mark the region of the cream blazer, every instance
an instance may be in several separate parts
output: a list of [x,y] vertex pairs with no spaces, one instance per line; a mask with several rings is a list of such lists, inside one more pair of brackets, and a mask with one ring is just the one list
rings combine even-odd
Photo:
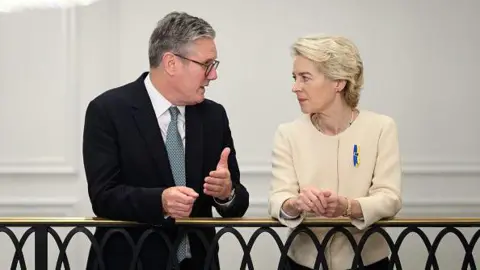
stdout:
[[[302,214],[300,218],[293,220],[286,220],[280,216],[281,205],[288,199],[297,196],[301,188],[308,186],[331,190],[339,195],[357,200],[362,208],[363,220],[351,220],[353,227],[349,229],[358,243],[366,228],[383,218],[394,217],[400,210],[402,205],[401,192],[401,164],[396,124],[391,117],[360,109],[359,115],[348,129],[335,136],[325,135],[318,131],[311,122],[309,115],[304,115],[292,122],[281,124],[275,133],[272,157],[272,175],[269,198],[269,214],[291,230],[300,224],[306,215]],[[330,269],[339,270],[349,269],[354,257],[354,253],[348,240],[343,234],[337,233],[329,242],[325,248],[326,259]],[[288,255],[299,264],[312,268],[317,255],[316,247],[307,235],[301,234],[295,238]],[[376,233],[370,236],[362,252],[363,264],[367,265],[389,256],[389,248],[382,236]],[[311,228],[321,243],[324,235],[330,228]]]

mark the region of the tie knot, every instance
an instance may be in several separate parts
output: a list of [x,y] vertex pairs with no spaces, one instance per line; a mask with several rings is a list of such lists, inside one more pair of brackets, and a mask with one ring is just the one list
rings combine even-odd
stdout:
[[177,107],[173,107],[173,106],[169,108],[170,116],[171,114],[172,121],[177,121],[178,114],[180,113],[179,109]]

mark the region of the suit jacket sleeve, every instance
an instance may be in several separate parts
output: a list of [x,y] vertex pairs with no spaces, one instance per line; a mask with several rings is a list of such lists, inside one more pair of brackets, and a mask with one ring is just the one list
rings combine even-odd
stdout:
[[231,176],[232,186],[235,190],[235,197],[227,207],[218,204],[213,200],[213,204],[219,214],[223,217],[242,217],[246,212],[249,206],[249,194],[247,190],[240,182],[240,173],[238,163],[236,157],[236,153],[233,140],[230,129],[228,117],[225,110],[222,105],[223,123],[223,145],[222,149],[228,146],[231,150],[228,160],[229,169]]
[[299,196],[299,185],[293,164],[290,143],[283,131],[282,126],[280,126],[275,133],[273,142],[272,159],[272,178],[270,186],[270,191],[268,211],[270,215],[284,225],[290,228],[294,228],[301,224],[306,215],[303,213],[298,217],[294,219],[288,218],[281,214],[282,205],[286,200]]
[[353,219],[351,223],[359,229],[363,229],[382,219],[395,216],[400,210],[402,205],[401,194],[401,171],[399,147],[396,124],[392,119],[388,118],[387,122],[384,126],[379,138],[377,158],[373,175],[372,183],[367,197],[356,198],[360,205],[363,213],[363,219]]
[[87,107],[85,119],[83,141],[83,156],[84,164],[88,186],[88,190],[94,213],[99,217],[116,220],[134,221],[145,223],[159,223],[164,220],[161,198],[164,188],[148,188],[134,187],[126,185],[123,176],[119,160],[119,148],[116,130],[111,119],[109,118],[108,113],[95,99]]

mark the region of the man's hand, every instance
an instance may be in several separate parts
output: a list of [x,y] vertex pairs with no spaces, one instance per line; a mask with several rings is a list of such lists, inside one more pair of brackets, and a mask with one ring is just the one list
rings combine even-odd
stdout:
[[228,167],[228,157],[230,153],[230,148],[227,147],[222,151],[220,159],[218,163],[215,171],[211,171],[209,175],[205,178],[204,189],[204,193],[213,197],[223,200],[227,199],[230,195],[232,188],[232,184]]
[[182,186],[176,186],[168,188],[163,191],[161,200],[162,200],[163,209],[165,214],[173,218],[184,218],[189,217],[193,207],[194,202],[198,195],[194,190],[188,187]]

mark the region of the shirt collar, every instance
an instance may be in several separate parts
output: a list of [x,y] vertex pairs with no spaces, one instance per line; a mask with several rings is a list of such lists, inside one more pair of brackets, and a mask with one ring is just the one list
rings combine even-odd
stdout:
[[[163,114],[168,111],[169,107],[174,106],[156,89],[151,81],[150,74],[148,74],[145,79],[144,82],[146,89],[152,103],[155,113],[156,117],[158,118]],[[185,106],[176,106],[179,110],[181,115],[185,117]]]

